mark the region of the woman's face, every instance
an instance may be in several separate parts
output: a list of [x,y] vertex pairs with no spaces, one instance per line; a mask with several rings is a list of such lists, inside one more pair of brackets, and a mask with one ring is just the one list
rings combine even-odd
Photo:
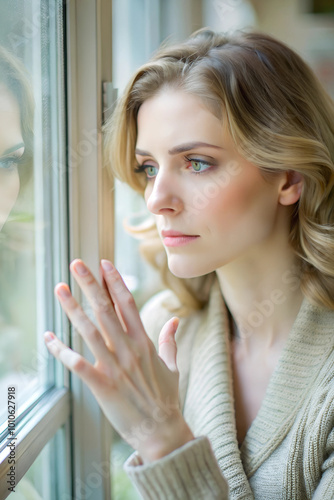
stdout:
[[[269,184],[264,181],[258,168],[238,154],[226,126],[206,108],[199,98],[179,91],[168,90],[144,102],[138,112],[138,134],[136,148],[136,157],[139,165],[145,166],[145,172],[139,175],[148,176],[145,198],[148,208],[155,216],[156,224],[166,250],[169,268],[175,276],[186,278],[204,275],[217,269],[240,257],[250,257],[261,249],[273,236],[279,203],[277,183]],[[164,231],[176,231],[193,237],[164,237]]]
[[4,224],[17,198],[20,186],[17,166],[17,162],[24,152],[24,147],[21,130],[20,111],[18,103],[13,95],[4,85],[0,84],[0,231]]

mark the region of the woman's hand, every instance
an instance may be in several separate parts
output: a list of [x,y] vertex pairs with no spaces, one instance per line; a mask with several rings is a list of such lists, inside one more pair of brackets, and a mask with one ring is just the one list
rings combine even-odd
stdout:
[[78,375],[92,391],[105,415],[115,429],[131,446],[137,450],[144,461],[149,462],[160,458],[194,438],[180,411],[178,395],[179,372],[176,363],[177,348],[174,336],[178,325],[178,318],[173,318],[164,325],[159,337],[159,355],[144,329],[133,297],[125,285],[119,273],[109,261],[100,261],[104,287],[100,286],[92,274],[82,261],[77,259],[71,263],[70,269],[80,287],[86,296],[93,310],[99,325],[99,329],[89,319],[70,292],[69,287],[64,283],[59,283],[54,289],[63,309],[75,328],[82,336],[95,358],[94,365],[65,345],[50,332],[46,332],[44,336],[48,350],[70,370]]

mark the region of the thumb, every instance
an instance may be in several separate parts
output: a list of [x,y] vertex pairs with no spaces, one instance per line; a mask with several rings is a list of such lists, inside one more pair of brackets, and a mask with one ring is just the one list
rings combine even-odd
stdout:
[[175,339],[176,330],[177,330],[179,322],[179,318],[174,317],[166,323],[162,329],[159,336],[159,355],[171,371],[178,371],[176,359],[177,351],[177,347]]

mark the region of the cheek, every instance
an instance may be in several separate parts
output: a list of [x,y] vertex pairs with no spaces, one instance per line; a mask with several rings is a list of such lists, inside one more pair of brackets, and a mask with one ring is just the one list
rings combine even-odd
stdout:
[[233,230],[240,229],[239,234],[248,234],[254,232],[254,235],[260,228],[264,229],[272,224],[277,204],[275,204],[275,196],[273,191],[256,178],[252,179],[246,177],[241,183],[239,178],[235,182],[231,182],[228,186],[221,188],[218,194],[211,199],[205,211],[205,217],[218,229],[227,228]]
[[258,196],[257,192],[244,183],[242,184],[238,183],[235,184],[231,184],[223,188],[221,188],[217,195],[211,197],[208,207],[207,214],[218,217],[222,217],[226,220],[231,219],[231,215],[240,215],[245,214],[256,200]]
[[144,198],[146,205],[147,203],[150,195],[151,189],[150,191],[149,186],[147,186],[144,191]]
[[2,212],[9,211],[13,206],[18,196],[20,185],[19,177],[17,169],[10,171],[0,171],[0,209]]

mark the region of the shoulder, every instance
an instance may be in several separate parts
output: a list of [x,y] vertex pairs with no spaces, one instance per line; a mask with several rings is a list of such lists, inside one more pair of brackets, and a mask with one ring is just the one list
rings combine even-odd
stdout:
[[170,319],[175,316],[180,318],[179,326],[176,335],[176,339],[177,343],[183,341],[183,337],[191,330],[194,331],[196,327],[201,321],[203,310],[192,311],[187,317],[180,317],[173,310],[181,305],[179,300],[172,290],[166,289],[155,294],[144,304],[140,311],[140,316],[145,330],[157,349],[158,349],[158,341],[160,332],[165,323]]
[[167,304],[177,301],[177,299],[174,293],[170,290],[163,290],[152,296],[142,307],[140,311],[140,316],[145,330],[147,334],[154,343],[156,348],[158,347],[158,340],[160,332],[165,323],[176,315],[167,308]]

